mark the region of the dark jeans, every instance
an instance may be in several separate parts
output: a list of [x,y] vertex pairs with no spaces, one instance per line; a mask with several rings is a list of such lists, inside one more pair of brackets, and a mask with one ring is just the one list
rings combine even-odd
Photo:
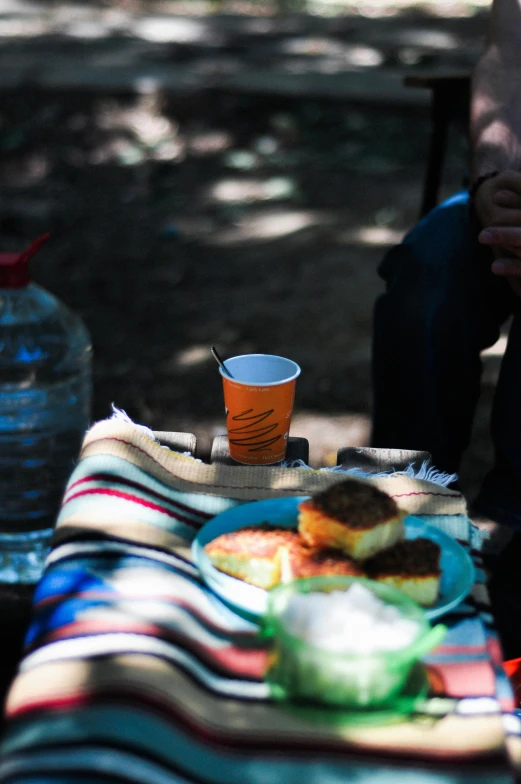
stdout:
[[506,280],[491,274],[492,252],[477,242],[477,227],[470,217],[467,192],[452,197],[427,215],[383,260],[378,272],[386,283],[386,290],[376,302],[373,337],[373,446],[380,447],[428,450],[437,469],[457,474],[462,454],[469,442],[481,378],[480,352],[497,341],[503,323],[513,314],[513,320],[495,394],[491,423],[491,436],[495,452],[495,465],[485,480],[475,505],[476,511],[496,521],[521,529],[521,300],[513,294]]
[[478,230],[469,215],[468,194],[464,192],[456,195],[431,212],[383,260],[379,272],[386,284],[386,290],[376,302],[373,337],[373,446],[430,451],[435,467],[450,473],[457,473],[462,455],[469,442],[481,378],[480,351],[496,343],[502,323],[514,315],[495,393],[491,424],[491,436],[495,453],[495,462],[474,504],[475,511],[519,530],[500,555],[486,558],[490,576],[489,590],[505,659],[521,657],[521,444],[521,300],[514,295],[507,282],[491,274],[492,252],[477,242]]
[[484,563],[488,571],[488,586],[495,623],[501,642],[504,661],[521,657],[521,533],[516,532],[511,540],[499,555],[493,557],[489,556],[484,558]]

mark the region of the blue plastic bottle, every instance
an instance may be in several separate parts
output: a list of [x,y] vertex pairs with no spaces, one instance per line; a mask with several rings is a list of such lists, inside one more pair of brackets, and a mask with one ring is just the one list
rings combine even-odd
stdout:
[[0,581],[12,583],[33,583],[40,576],[66,483],[79,453],[82,439],[90,421],[92,378],[92,349],[88,332],[81,319],[50,293],[30,281],[28,262],[48,235],[44,235],[23,253],[0,253]]

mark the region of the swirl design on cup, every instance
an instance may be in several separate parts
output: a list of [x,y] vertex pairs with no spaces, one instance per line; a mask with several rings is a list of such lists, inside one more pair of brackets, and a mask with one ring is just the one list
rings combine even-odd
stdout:
[[248,423],[239,427],[233,428],[229,428],[228,433],[230,443],[237,446],[247,447],[247,451],[251,452],[268,451],[272,445],[281,439],[281,434],[269,438],[265,438],[279,426],[279,422],[269,424],[267,423],[259,428],[255,427],[268,418],[275,412],[273,408],[260,413],[255,413],[252,407],[232,417],[232,422],[243,422]]

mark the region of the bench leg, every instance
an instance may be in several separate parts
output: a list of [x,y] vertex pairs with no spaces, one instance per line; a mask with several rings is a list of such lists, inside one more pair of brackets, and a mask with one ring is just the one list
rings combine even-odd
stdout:
[[424,217],[428,212],[436,206],[438,199],[438,194],[441,182],[441,177],[446,147],[449,116],[449,110],[450,100],[445,91],[433,88],[431,108],[432,128],[429,146],[427,169],[424,184],[422,201],[420,213],[420,218]]

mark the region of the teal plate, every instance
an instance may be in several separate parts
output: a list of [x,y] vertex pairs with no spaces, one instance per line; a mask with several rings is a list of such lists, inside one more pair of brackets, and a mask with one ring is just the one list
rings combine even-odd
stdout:
[[[251,525],[258,525],[264,522],[290,528],[297,528],[298,505],[309,496],[264,500],[240,505],[218,515],[201,528],[192,545],[192,556],[207,586],[226,604],[241,615],[250,620],[256,620],[266,612],[267,591],[221,572],[213,566],[204,549],[205,545],[220,535]],[[457,607],[468,594],[475,580],[474,565],[468,552],[452,537],[416,516],[408,516],[405,520],[406,539],[425,537],[437,543],[441,550],[441,569],[440,594],[437,604],[425,610],[429,620],[436,619]]]

